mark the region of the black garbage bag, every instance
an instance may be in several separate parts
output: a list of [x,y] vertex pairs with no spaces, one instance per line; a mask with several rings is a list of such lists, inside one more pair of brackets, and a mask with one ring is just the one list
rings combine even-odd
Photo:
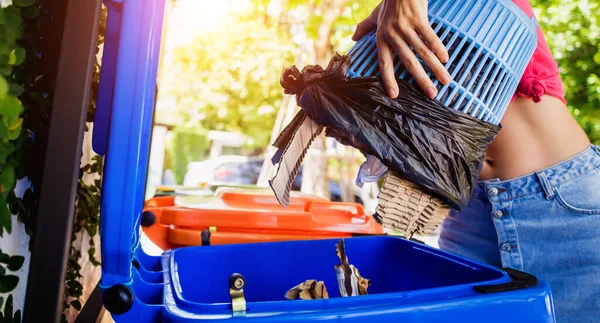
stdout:
[[350,65],[350,56],[335,54],[325,71],[319,66],[306,66],[301,72],[294,66],[286,69],[281,76],[281,84],[287,94],[295,94],[299,106],[317,125],[325,127],[327,136],[337,139],[340,143],[354,147],[366,155],[376,156],[390,170],[397,172],[407,180],[420,186],[428,193],[441,199],[457,210],[462,210],[467,204],[480,173],[486,148],[499,131],[500,127],[477,119],[459,111],[448,108],[438,101],[429,99],[414,85],[398,79],[400,94],[395,100],[388,97],[379,77],[348,78],[346,73]]

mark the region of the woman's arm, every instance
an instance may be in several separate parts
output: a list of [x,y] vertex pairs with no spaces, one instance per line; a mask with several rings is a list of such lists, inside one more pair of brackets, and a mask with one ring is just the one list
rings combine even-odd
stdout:
[[428,0],[383,0],[366,19],[359,23],[353,36],[353,40],[358,40],[369,31],[377,27],[377,32],[376,36],[380,69],[384,85],[390,97],[395,98],[398,94],[398,86],[394,75],[392,50],[396,52],[404,65],[412,75],[416,82],[431,99],[437,95],[437,90],[418,60],[415,53],[428,65],[442,84],[447,84],[452,80],[443,64],[449,59],[447,50],[439,38],[430,26],[428,18]]

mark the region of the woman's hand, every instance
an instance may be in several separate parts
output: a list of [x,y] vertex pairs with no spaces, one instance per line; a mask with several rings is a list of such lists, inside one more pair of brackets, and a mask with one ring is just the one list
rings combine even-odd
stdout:
[[429,98],[434,98],[437,94],[437,90],[418,60],[415,53],[426,63],[440,82],[445,85],[451,82],[451,77],[442,63],[446,63],[449,58],[447,50],[439,38],[430,26],[428,16],[428,0],[383,0],[366,19],[359,23],[353,36],[353,40],[357,41],[373,28],[377,27],[376,41],[377,41],[379,66],[384,85],[390,97],[396,98],[399,91],[393,68],[393,60],[392,49],[396,52],[404,65]]

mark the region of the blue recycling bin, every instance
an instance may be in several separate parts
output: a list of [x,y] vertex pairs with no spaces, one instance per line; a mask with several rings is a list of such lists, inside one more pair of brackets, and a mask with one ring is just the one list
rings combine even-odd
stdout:
[[[352,322],[555,322],[551,294],[546,283],[524,273],[495,269],[402,238],[386,236],[345,239],[346,253],[351,264],[360,270],[362,276],[372,280],[368,295],[341,298],[333,267],[340,262],[335,252],[336,240],[303,241],[181,248],[165,252],[161,257],[149,257],[138,249],[132,272],[133,283],[129,285],[115,285],[104,292],[105,306],[114,307],[111,302],[128,294],[133,301],[130,309],[122,315],[112,314],[116,322],[220,322],[224,321],[255,322],[337,322],[341,320]],[[330,298],[315,300],[288,300],[284,298],[285,291],[308,279],[323,280]],[[237,273],[246,281],[242,290],[246,306],[245,311],[240,313],[234,311],[230,291],[230,276]]]
[[[104,305],[115,321],[131,323],[236,321],[243,322],[276,322],[339,321],[343,319],[356,322],[554,322],[552,296],[547,283],[522,272],[493,268],[400,238],[387,236],[351,238],[345,242],[350,263],[356,266],[363,276],[372,280],[368,295],[340,298],[334,268],[339,261],[335,253],[335,240],[301,241],[257,244],[190,247],[167,251],[160,257],[148,256],[141,247],[139,238],[155,95],[156,78],[165,0],[118,0],[105,2],[109,10],[93,144],[94,150],[105,158],[101,208],[102,290]],[[329,299],[309,300],[288,300],[283,297],[287,290],[308,279],[323,280],[330,295]],[[229,279],[235,273],[244,279],[242,292]],[[244,312],[231,303],[240,301],[240,292],[246,305]]]
[[[449,61],[445,65],[453,80],[449,85],[442,86],[424,63],[426,71],[438,88],[437,99],[450,108],[461,111],[486,122],[499,124],[537,45],[536,22],[534,18],[530,18],[515,4],[509,0],[430,0],[428,14],[431,26],[449,51]],[[357,42],[349,51],[352,63],[348,73],[350,77],[379,75],[378,58],[375,35],[374,30]],[[394,70],[397,77],[412,83],[413,78],[394,53]]]

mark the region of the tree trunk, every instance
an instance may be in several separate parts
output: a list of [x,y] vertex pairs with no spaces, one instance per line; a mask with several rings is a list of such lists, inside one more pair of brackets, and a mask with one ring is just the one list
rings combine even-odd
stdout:
[[330,39],[333,33],[333,29],[334,23],[342,13],[346,0],[323,0],[319,9],[323,16],[323,20],[319,26],[317,39],[314,42],[315,59],[316,63],[324,67],[326,66],[333,54],[333,50]]
[[[330,197],[328,181],[328,161],[326,155],[326,139],[324,134],[316,138],[307,154],[303,163],[302,186],[302,192],[326,198]],[[314,56],[314,61],[308,64],[318,64],[324,67],[327,65],[332,56],[333,50],[330,40],[333,30],[333,26],[335,21],[342,13],[346,0],[323,0],[317,8],[314,1],[312,1],[311,15],[314,15],[318,8],[323,15],[321,24],[319,25],[317,37],[310,48],[304,48],[304,51],[312,51],[311,55],[306,56]],[[272,134],[270,144],[274,141],[283,127],[289,123],[298,110],[295,99],[287,96],[282,102]],[[258,182],[258,186],[268,186],[268,180],[272,175],[274,170],[270,159],[276,150],[269,146],[265,154],[265,159]],[[300,60],[301,54],[295,64],[301,66],[307,63]]]
[[[328,181],[328,160],[326,156],[326,137],[322,133],[313,143],[309,151],[303,164],[302,192],[322,197],[329,198],[330,196]],[[332,56],[333,50],[330,39],[333,32],[333,27],[335,20],[341,15],[346,0],[323,0],[319,8],[323,16],[323,20],[319,26],[317,39],[315,39],[313,46],[316,64],[320,65],[325,68]],[[316,154],[311,154],[311,150],[315,150]]]

